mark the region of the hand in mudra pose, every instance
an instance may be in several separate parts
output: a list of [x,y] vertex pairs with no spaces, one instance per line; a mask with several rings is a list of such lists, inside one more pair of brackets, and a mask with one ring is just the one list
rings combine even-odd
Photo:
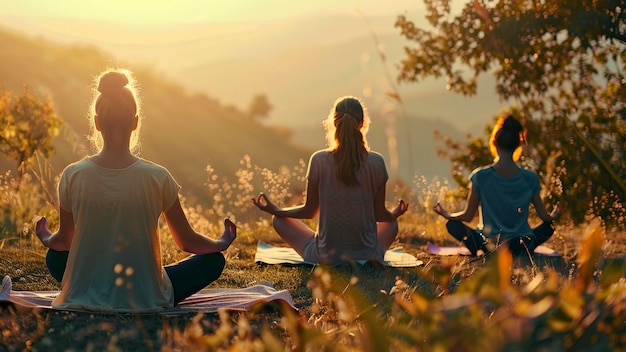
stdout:
[[[384,253],[396,238],[398,231],[398,224],[396,219],[407,211],[409,205],[401,199],[391,212],[385,207],[386,189],[388,178],[384,160],[380,154],[370,150],[365,137],[370,119],[360,100],[354,97],[342,97],[337,100],[324,123],[329,148],[317,151],[310,156],[306,181],[306,196],[304,204],[283,209],[275,204],[263,193],[251,199],[257,208],[272,215],[272,225],[276,232],[307,261],[331,264],[346,260],[383,260]],[[318,218],[318,224],[315,232],[300,220]]]

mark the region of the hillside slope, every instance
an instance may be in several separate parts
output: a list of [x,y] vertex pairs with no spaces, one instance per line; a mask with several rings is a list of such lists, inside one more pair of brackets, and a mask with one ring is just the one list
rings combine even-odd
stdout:
[[[205,168],[209,163],[219,176],[228,177],[232,180],[243,155],[248,154],[255,165],[275,169],[283,165],[291,166],[296,164],[300,158],[307,158],[311,150],[293,144],[272,128],[265,127],[251,120],[243,113],[235,108],[227,106],[203,94],[188,92],[181,86],[163,79],[156,74],[113,59],[93,48],[61,45],[38,38],[30,38],[0,28],[0,87],[18,92],[24,84],[39,93],[49,95],[52,99],[57,112],[65,121],[65,130],[55,141],[57,152],[51,160],[56,172],[60,172],[65,165],[82,157],[87,153],[84,145],[88,127],[87,115],[93,77],[108,67],[122,66],[133,70],[140,85],[145,119],[143,124],[142,151],[141,156],[166,166],[183,186],[183,192],[188,196],[203,201],[208,201],[207,189],[203,185],[207,176]],[[1,167],[6,168],[14,165],[3,160]]]

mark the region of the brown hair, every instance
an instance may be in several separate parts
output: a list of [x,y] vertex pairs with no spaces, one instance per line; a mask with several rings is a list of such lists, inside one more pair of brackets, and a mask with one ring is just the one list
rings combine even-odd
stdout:
[[329,150],[334,156],[337,176],[346,185],[357,185],[356,173],[360,168],[369,148],[365,137],[369,124],[369,116],[358,98],[349,96],[337,99],[327,118],[324,122]]
[[89,138],[93,146],[96,150],[101,150],[103,143],[103,139],[101,134],[96,128],[94,119],[94,115],[98,116],[101,129],[126,129],[133,125],[135,116],[138,116],[138,124],[136,129],[131,132],[131,137],[129,146],[131,151],[138,152],[139,148],[139,135],[141,119],[140,108],[140,101],[137,96],[137,88],[131,72],[125,69],[113,69],[102,72],[95,80],[90,117],[90,134]]
[[513,160],[516,161],[520,158],[522,150],[521,143],[526,143],[526,131],[521,122],[511,115],[509,115],[504,118],[500,118],[497,123],[492,132],[489,143],[490,151],[493,157],[497,159],[497,148],[506,151],[513,152]]

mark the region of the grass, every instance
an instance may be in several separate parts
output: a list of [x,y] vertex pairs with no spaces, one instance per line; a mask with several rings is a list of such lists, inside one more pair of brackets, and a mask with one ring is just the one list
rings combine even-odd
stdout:
[[[303,182],[303,165],[277,171],[256,168],[244,157],[237,181],[230,183],[208,174],[207,190],[215,197],[209,210],[199,206],[184,206],[194,229],[212,236],[219,233],[220,219],[229,215],[238,225],[238,237],[232,247],[226,251],[227,265],[223,274],[211,287],[245,287],[259,281],[269,281],[277,289],[289,290],[298,309],[297,313],[278,305],[265,305],[244,313],[191,314],[175,317],[122,314],[100,314],[47,311],[15,313],[5,309],[0,320],[0,350],[124,351],[251,350],[259,351],[308,350],[463,350],[467,351],[524,350],[623,350],[626,346],[626,285],[623,255],[626,251],[626,233],[621,229],[575,227],[565,219],[558,222],[555,234],[547,244],[563,255],[558,258],[511,258],[499,253],[487,259],[471,260],[466,257],[443,257],[430,255],[426,248],[428,241],[447,246],[456,243],[445,232],[444,222],[429,210],[435,200],[445,200],[451,209],[460,206],[447,198],[448,186],[444,181],[416,179],[413,186],[393,185],[391,204],[401,197],[410,203],[409,212],[400,219],[400,232],[395,243],[426,263],[422,268],[400,269],[369,265],[357,267],[347,264],[332,269],[254,264],[255,245],[260,240],[276,245],[285,245],[271,228],[266,215],[253,208],[249,199],[254,193],[253,179],[260,176],[265,192],[280,204],[298,203],[302,196],[290,190]],[[40,190],[48,183],[35,173],[18,182],[8,174],[0,178],[3,194],[0,205],[13,231],[0,236],[0,274],[12,276],[14,290],[56,290],[61,287],[49,274],[45,266],[45,249],[33,235],[31,218],[36,214],[46,215],[55,228],[55,199]],[[162,230],[162,251],[165,264],[187,256],[176,247],[163,223]]]

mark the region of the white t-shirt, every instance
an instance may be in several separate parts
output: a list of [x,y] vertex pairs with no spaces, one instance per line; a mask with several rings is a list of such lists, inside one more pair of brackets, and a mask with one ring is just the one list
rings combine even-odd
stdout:
[[379,153],[369,152],[365,161],[355,175],[359,185],[349,186],[342,183],[337,176],[336,172],[334,156],[326,150],[316,151],[311,157],[307,174],[308,181],[318,185],[320,211],[316,240],[317,256],[321,262],[334,263],[344,260],[383,260],[384,252],[377,242],[377,229],[374,208],[374,199],[376,194],[381,187],[385,187],[388,177],[383,157]]
[[123,169],[109,169],[101,167],[86,158],[66,167],[62,174],[59,186],[60,208],[73,214],[75,231],[63,280],[61,292],[52,303],[53,308],[66,309],[109,310],[121,312],[144,312],[159,311],[174,305],[173,287],[162,265],[158,229],[158,220],[161,213],[169,209],[177,199],[180,187],[166,169],[158,165],[142,159]]

